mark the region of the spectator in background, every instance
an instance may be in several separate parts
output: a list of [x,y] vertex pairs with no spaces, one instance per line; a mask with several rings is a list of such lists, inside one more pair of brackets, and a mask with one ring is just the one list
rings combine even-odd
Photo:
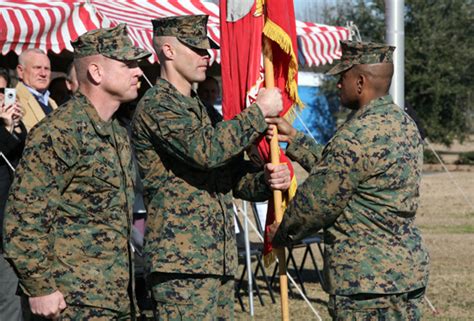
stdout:
[[50,96],[57,104],[59,106],[63,105],[66,102],[71,98],[71,96],[67,86],[67,78],[62,76],[61,77],[57,77],[52,80],[50,84],[48,89],[50,92]]
[[75,68],[74,63],[72,63],[68,66],[67,70],[66,85],[68,90],[71,96],[75,94],[79,87],[79,83],[77,77],[76,69]]
[[219,82],[215,78],[211,76],[207,76],[203,82],[198,85],[197,93],[199,97],[205,106],[213,123],[216,123],[223,120],[222,116],[220,112],[216,110],[215,105],[220,95],[220,91]]
[[71,63],[67,69],[66,77],[60,77],[54,78],[51,82],[49,86],[50,96],[59,106],[71,99],[74,94],[78,89],[79,85],[77,78],[76,71],[73,63]]
[[199,97],[203,103],[207,106],[214,106],[216,103],[220,95],[220,89],[219,82],[215,78],[211,76],[207,76],[205,80],[202,82],[198,84],[198,87],[197,92]]
[[[8,106],[4,105],[4,89],[10,86],[10,78],[7,70],[0,67],[0,151],[3,155],[0,155],[0,241],[2,236],[4,211],[9,189],[13,179],[13,169],[17,165],[22,154],[26,137],[26,129],[21,121],[22,115],[22,110],[18,103]],[[14,271],[10,265],[3,257],[3,248],[1,243],[0,246],[0,320],[23,320],[22,313],[20,296],[16,295],[18,284],[18,279]]]
[[51,79],[51,67],[49,58],[41,49],[33,48],[25,51],[20,54],[17,69],[18,78],[20,79],[16,87],[17,93],[17,97],[24,111],[23,121],[28,131],[53,110],[57,108],[57,104],[53,99],[49,98],[50,94],[48,90]]

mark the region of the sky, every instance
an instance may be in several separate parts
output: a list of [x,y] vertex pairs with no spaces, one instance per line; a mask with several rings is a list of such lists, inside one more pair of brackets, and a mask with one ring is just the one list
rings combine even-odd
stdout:
[[[309,21],[321,23],[321,21],[315,21],[318,20],[318,16],[317,12],[321,11],[324,6],[331,6],[335,4],[338,0],[294,0],[295,12],[296,19],[304,21]],[[218,4],[220,0],[205,0],[211,2]],[[315,13],[311,15],[308,11],[315,11]],[[315,18],[308,18],[313,17]],[[222,0],[220,1],[226,1]]]

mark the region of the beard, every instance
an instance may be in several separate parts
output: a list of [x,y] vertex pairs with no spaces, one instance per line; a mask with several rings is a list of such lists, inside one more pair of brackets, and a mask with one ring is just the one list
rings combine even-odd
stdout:
[[340,100],[340,106],[341,106],[348,109],[353,110],[357,110],[359,109],[359,105],[357,101],[349,101],[343,102],[341,98]]

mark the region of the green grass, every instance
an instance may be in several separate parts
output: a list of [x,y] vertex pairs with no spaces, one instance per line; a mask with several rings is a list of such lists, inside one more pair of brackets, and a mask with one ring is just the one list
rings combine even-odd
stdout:
[[420,229],[427,232],[435,234],[474,234],[474,225],[419,225]]

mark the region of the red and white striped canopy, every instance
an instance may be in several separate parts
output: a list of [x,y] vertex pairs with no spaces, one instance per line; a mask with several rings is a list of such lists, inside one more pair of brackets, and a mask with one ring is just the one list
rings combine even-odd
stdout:
[[340,40],[346,40],[350,38],[350,30],[344,27],[323,25],[310,22],[302,22],[297,20],[296,24],[298,39],[299,52],[300,56],[299,59],[301,64],[310,66],[315,65],[323,65],[327,63],[332,63],[334,59],[339,59],[341,55]]
[[[208,34],[216,43],[220,43],[219,18],[219,7],[213,3],[199,0],[172,0],[132,1],[121,1],[91,0],[90,2],[97,11],[97,14],[102,17],[106,25],[116,25],[123,22],[127,23],[130,37],[136,45],[154,53],[152,45],[152,28],[151,19],[169,16],[173,16],[199,14],[204,14],[209,15],[208,26]],[[210,49],[211,61],[215,61],[220,62],[219,51]],[[150,58],[153,62],[157,59],[155,55]]]
[[89,30],[100,28],[103,24],[98,18],[91,6],[84,3],[80,3],[71,1],[0,1],[0,45],[2,56],[13,50],[17,55],[29,48],[39,48],[45,51],[52,50],[54,53],[58,53],[65,49],[69,51],[73,51],[70,41]]
[[[220,43],[219,20],[219,9],[216,4],[200,0],[122,0],[118,1],[100,0],[78,1],[65,0],[60,1],[20,0],[0,1],[0,46],[2,56],[11,51],[19,54],[28,48],[37,48],[58,53],[64,50],[73,51],[70,41],[75,39],[86,31],[104,27],[114,26],[123,22],[127,23],[130,37],[135,45],[153,52],[152,43],[152,25],[150,20],[161,17],[178,15],[205,14],[209,15],[208,34],[215,42]],[[310,66],[330,63],[341,56],[339,40],[344,40],[350,37],[349,29],[342,27],[335,27],[298,21],[297,26],[299,59],[302,64]],[[220,62],[219,51],[214,49],[211,53],[211,61]],[[156,56],[151,56],[149,61],[156,62]]]

